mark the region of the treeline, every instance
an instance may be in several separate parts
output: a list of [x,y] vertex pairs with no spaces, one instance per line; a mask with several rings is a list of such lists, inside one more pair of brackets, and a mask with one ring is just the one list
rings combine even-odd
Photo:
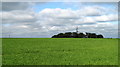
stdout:
[[87,33],[87,31],[84,35],[84,33],[70,32],[65,32],[67,33],[60,33],[56,35],[52,36],[52,38],[104,38],[103,35],[99,34],[98,36],[96,33]]

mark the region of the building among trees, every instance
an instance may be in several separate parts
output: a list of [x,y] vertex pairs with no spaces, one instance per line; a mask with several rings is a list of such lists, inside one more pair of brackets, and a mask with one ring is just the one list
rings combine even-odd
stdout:
[[72,32],[60,33],[56,35],[52,36],[52,38],[104,38],[103,35],[99,34],[98,36],[96,33],[90,33],[86,32],[85,34],[83,33],[79,33],[78,30],[78,26],[76,29],[76,32]]

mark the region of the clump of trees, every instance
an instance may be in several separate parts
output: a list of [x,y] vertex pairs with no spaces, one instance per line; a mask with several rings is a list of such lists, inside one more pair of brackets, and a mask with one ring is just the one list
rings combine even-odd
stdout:
[[103,35],[99,34],[98,36],[96,33],[87,33],[87,31],[84,35],[84,33],[70,32],[65,32],[67,33],[60,33],[56,35],[52,36],[52,38],[104,38]]

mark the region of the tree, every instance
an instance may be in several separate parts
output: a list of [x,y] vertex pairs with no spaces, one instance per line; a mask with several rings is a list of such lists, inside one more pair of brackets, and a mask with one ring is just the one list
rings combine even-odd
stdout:
[[97,38],[97,35],[95,33],[91,33],[90,36],[92,38]]
[[99,34],[101,35],[97,35],[97,38],[104,38],[103,35]]
[[63,33],[59,33],[58,36],[59,38],[63,38],[64,34]]
[[99,34],[101,35],[96,35],[96,33],[87,33],[86,31],[86,35],[82,33],[72,32],[68,32],[64,33],[60,33],[57,35],[52,36],[52,38],[104,38],[103,35]]
[[82,33],[79,33],[78,36],[78,38],[84,38],[86,36]]
[[73,38],[78,38],[78,36],[77,32],[73,32],[72,35]]
[[65,35],[67,38],[71,38],[72,34],[71,32],[66,32]]
[[91,33],[87,33],[86,31],[86,36],[87,38],[91,38]]
[[59,36],[56,35],[52,36],[52,38],[59,38],[57,37]]

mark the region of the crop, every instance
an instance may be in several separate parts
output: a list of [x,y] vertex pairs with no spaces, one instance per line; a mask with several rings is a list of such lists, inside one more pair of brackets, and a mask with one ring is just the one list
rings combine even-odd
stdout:
[[89,38],[3,38],[2,41],[2,64],[5,65],[117,65],[118,63],[118,39],[109,39]]

